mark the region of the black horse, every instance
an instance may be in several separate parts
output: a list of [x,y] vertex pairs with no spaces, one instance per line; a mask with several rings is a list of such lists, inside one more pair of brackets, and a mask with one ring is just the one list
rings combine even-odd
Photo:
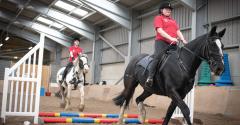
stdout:
[[172,99],[170,106],[168,108],[167,113],[164,120],[163,125],[167,125],[173,113],[177,106],[179,107],[183,114],[188,124],[191,125],[190,116],[190,111],[187,105],[183,100],[189,91],[193,88],[194,82],[194,78],[197,70],[200,65],[202,60],[205,60],[209,63],[211,71],[216,75],[221,75],[224,69],[223,58],[223,52],[222,54],[223,45],[220,40],[225,33],[225,29],[218,33],[216,31],[216,27],[213,27],[210,32],[195,39],[184,46],[185,47],[178,48],[178,51],[168,55],[168,59],[163,67],[159,66],[154,78],[154,80],[152,88],[145,87],[145,82],[147,78],[148,74],[147,70],[141,66],[137,65],[138,62],[148,55],[146,54],[142,54],[135,57],[130,61],[125,71],[124,78],[124,89],[121,94],[114,98],[113,100],[116,106],[121,106],[120,116],[119,119],[119,123],[122,124],[123,120],[123,115],[124,111],[129,104],[129,102],[133,95],[135,89],[138,85],[140,83],[144,90],[142,94],[136,98],[136,102],[138,106],[140,114],[140,121],[143,123],[145,119],[146,112],[143,103],[145,99],[153,94],[162,95],[167,96]]

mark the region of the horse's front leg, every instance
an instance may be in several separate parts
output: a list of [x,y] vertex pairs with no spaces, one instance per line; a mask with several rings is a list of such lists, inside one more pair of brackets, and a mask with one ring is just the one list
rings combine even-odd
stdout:
[[184,117],[188,125],[192,125],[190,118],[190,111],[188,107],[185,102],[184,102],[182,97],[180,95],[175,89],[171,89],[172,94],[171,95],[172,100],[180,109],[183,114]]
[[[66,103],[65,102],[65,98],[64,89],[62,85],[61,84],[61,83],[58,84],[60,89],[61,100],[60,107],[63,108],[65,107]],[[64,83],[63,82],[63,84],[64,84]]]
[[122,106],[120,111],[119,116],[118,124],[121,125],[122,125],[124,121],[123,122],[124,116],[124,114],[126,106],[126,102],[125,100]]
[[79,86],[80,94],[80,100],[79,111],[82,112],[83,111],[85,106],[84,101],[84,85],[83,84],[85,83],[77,85]]
[[144,124],[145,122],[146,116],[146,112],[143,101],[148,97],[152,95],[153,94],[147,91],[145,89],[142,94],[138,97],[137,96],[136,101],[138,108],[138,110],[140,114],[139,118],[140,122]]
[[68,84],[67,87],[67,94],[66,99],[65,97],[66,103],[65,110],[68,110],[70,106],[70,102],[71,92],[71,88],[72,88],[70,84]]

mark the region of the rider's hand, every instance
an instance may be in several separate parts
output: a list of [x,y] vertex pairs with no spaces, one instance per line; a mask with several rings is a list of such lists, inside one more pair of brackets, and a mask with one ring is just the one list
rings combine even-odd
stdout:
[[182,44],[187,44],[188,43],[185,39],[181,41],[184,43]]
[[177,38],[173,38],[173,37],[169,40],[172,42],[173,42],[177,43],[178,41],[178,39]]

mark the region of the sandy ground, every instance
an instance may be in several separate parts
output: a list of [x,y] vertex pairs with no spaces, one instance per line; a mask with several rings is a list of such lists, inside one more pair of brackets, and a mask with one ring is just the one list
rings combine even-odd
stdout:
[[[211,114],[195,113],[194,116],[194,125],[240,125],[240,117],[239,119],[235,119],[225,116],[219,114],[215,114],[215,115]],[[86,105],[85,108],[84,113],[118,113],[120,110],[120,108],[114,105],[113,102],[109,102],[92,99],[88,99],[84,101]],[[64,110],[59,106],[60,100],[60,99],[56,97],[41,97],[40,111],[45,112],[61,112]],[[163,118],[166,111],[152,107],[146,107],[147,113],[147,118]],[[28,120],[32,122],[32,118],[14,117],[8,117],[7,120],[7,124],[5,125],[23,125],[24,120]],[[79,101],[77,98],[73,98],[71,104],[71,110],[68,112],[78,112],[77,106],[78,106]],[[131,105],[127,111],[125,112],[134,114],[137,113],[137,108],[135,105]],[[168,124],[171,125],[179,125],[181,124],[180,120],[173,120]],[[57,125],[55,124],[48,124],[51,125]],[[85,124],[88,125],[94,125],[92,124]],[[65,125],[66,124],[59,124],[61,125]],[[68,124],[66,125],[71,125],[72,124]]]

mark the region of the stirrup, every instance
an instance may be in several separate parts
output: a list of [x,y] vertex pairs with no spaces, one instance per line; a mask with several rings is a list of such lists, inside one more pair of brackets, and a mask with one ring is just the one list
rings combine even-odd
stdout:
[[153,84],[153,78],[147,78],[146,83],[145,81],[145,86],[151,88]]

